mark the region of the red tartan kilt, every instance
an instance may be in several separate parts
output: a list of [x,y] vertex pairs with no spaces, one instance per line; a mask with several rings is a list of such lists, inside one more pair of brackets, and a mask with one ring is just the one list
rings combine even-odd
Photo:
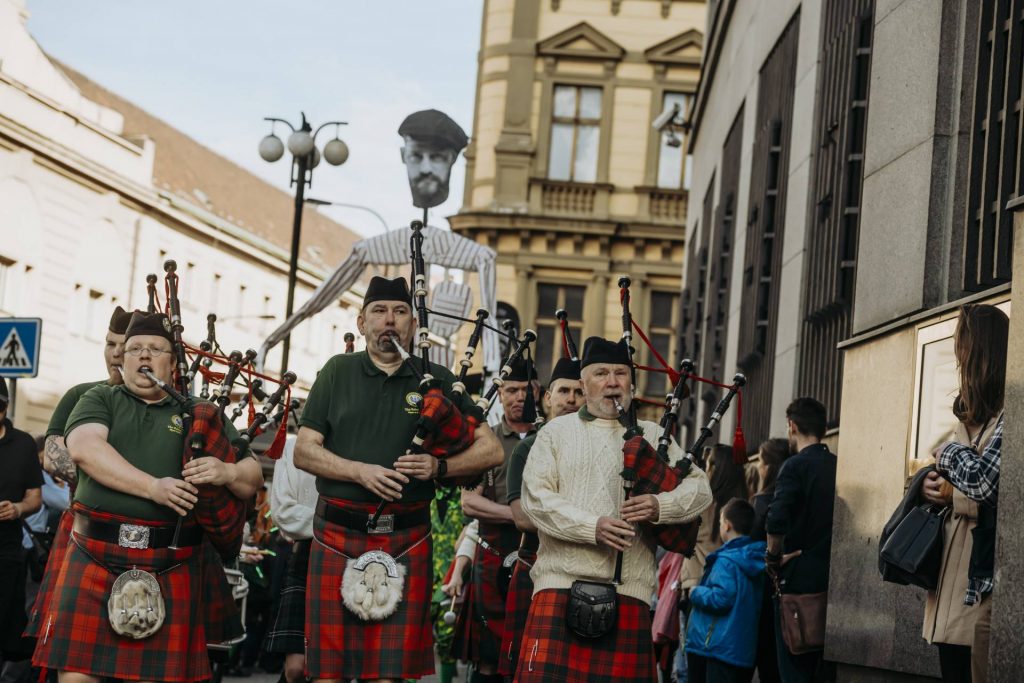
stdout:
[[[310,677],[336,679],[417,678],[434,672],[433,639],[430,617],[432,570],[432,538],[429,524],[384,534],[371,535],[327,522],[317,516],[314,521],[314,540],[310,553],[306,600],[306,673]],[[403,596],[396,612],[382,621],[364,621],[344,607],[340,592],[343,574],[349,558],[356,558],[369,550],[384,550],[407,568]],[[370,514],[376,509],[376,504],[365,504],[329,499],[330,504],[354,512]],[[429,502],[404,505],[389,504],[388,512],[405,513],[429,506]]]
[[617,628],[601,639],[589,640],[578,637],[568,629],[565,617],[569,599],[569,589],[539,591],[534,597],[525,630],[515,681],[523,683],[592,683],[600,681],[619,683],[650,683],[657,680],[652,642],[650,607],[642,601],[622,595],[618,596]]
[[201,547],[202,556],[201,563],[202,608],[208,644],[218,644],[238,639],[245,633],[239,608],[233,596],[231,587],[227,580],[225,569],[218,552],[214,545],[205,537]]
[[500,660],[500,650],[504,632],[506,595],[499,589],[499,576],[505,556],[517,547],[519,533],[513,525],[491,524],[480,523],[479,537],[501,552],[500,556],[478,545],[474,558],[470,591],[463,603],[452,649],[464,661],[497,664]]
[[536,552],[524,550],[521,546],[519,553],[520,560],[514,568],[505,608],[505,627],[500,652],[498,672],[507,676],[513,675],[519,655],[523,634],[532,600],[533,582],[530,576],[530,568],[524,561],[532,566],[536,561]]
[[[43,626],[33,658],[33,665],[54,670],[80,672],[99,677],[133,680],[187,682],[207,679],[211,675],[206,652],[206,634],[197,598],[202,592],[199,547],[137,550],[73,535],[72,540],[63,558],[46,613],[42,614]],[[105,567],[119,573],[132,566],[156,573],[166,607],[166,619],[158,632],[149,638],[137,640],[117,635],[109,624],[107,602],[116,575]],[[75,514],[85,514],[106,521],[131,521],[115,516],[77,508]],[[175,568],[158,573],[177,564]]]
[[55,584],[67,550],[74,518],[72,510],[67,510],[61,516],[56,530],[44,573],[28,622],[24,635],[29,638],[38,638],[42,629],[41,623],[45,620],[40,616],[47,613]]

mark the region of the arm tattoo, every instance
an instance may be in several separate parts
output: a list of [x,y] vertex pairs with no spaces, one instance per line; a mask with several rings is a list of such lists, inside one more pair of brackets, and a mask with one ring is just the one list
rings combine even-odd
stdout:
[[63,439],[57,436],[49,436],[45,442],[45,461],[47,471],[54,477],[62,480],[70,484],[76,483],[77,477],[77,470],[69,452],[63,444]]

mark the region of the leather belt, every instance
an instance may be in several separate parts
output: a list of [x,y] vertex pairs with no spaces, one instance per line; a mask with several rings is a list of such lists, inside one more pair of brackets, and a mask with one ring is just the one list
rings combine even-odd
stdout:
[[[74,518],[73,531],[77,534],[95,540],[118,545],[126,548],[141,549],[167,548],[172,544],[175,526],[152,526],[102,521],[90,518],[83,514],[76,514]],[[203,531],[201,527],[193,525],[181,528],[177,547],[190,547],[199,545],[203,538]]]
[[365,533],[381,534],[430,524],[430,510],[428,505],[416,510],[408,512],[381,515],[377,525],[373,530],[367,530],[367,523],[371,513],[350,511],[327,503],[324,499],[320,498],[317,503],[315,514],[327,522]]

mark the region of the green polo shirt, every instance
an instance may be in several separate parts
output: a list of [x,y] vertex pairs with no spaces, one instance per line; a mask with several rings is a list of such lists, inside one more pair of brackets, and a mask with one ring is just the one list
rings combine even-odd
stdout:
[[63,437],[69,416],[80,398],[93,387],[107,384],[106,380],[82,383],[74,386],[66,392],[57,405],[53,412],[45,436],[59,436]]
[[[80,425],[92,423],[104,424],[109,430],[107,442],[135,467],[157,478],[170,477],[181,478],[184,439],[182,419],[182,408],[168,397],[157,403],[147,404],[124,387],[101,384],[85,393],[74,408],[67,422],[65,437]],[[92,508],[145,521],[174,521],[178,516],[171,508],[159,505],[143,497],[114,490],[100,483],[79,468],[75,501]],[[229,441],[237,441],[239,434],[232,424],[227,422],[225,431]]]
[[[327,362],[315,380],[303,409],[300,424],[323,435],[325,449],[348,460],[376,464],[393,470],[396,459],[407,451],[414,435],[419,414],[420,391],[419,380],[407,363],[403,364],[390,376],[376,366],[365,351],[355,353],[336,355]],[[317,489],[322,495],[357,502],[377,502],[380,498],[357,484],[317,477]],[[434,482],[411,479],[402,496],[402,503],[430,500],[434,493]],[[451,386],[455,378],[447,368],[431,363],[431,374],[443,383],[446,396],[453,396]],[[456,405],[465,414],[480,414],[469,398],[464,393]]]
[[[507,504],[508,492],[508,481],[511,459],[514,453],[526,439],[530,439],[531,445],[536,433],[536,429],[532,425],[524,437],[518,432],[511,429],[503,417],[497,429],[497,434],[501,443],[505,456],[502,464],[494,469],[495,502],[502,504]],[[521,472],[520,474],[520,489],[521,487]]]

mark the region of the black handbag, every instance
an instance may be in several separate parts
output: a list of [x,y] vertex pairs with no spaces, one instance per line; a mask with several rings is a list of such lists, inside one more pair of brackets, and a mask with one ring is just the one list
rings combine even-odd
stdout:
[[880,559],[887,565],[888,573],[886,580],[918,586],[933,591],[937,585],[942,556],[944,522],[949,509],[926,504],[915,507],[908,512],[885,542],[880,552]]
[[571,585],[567,614],[567,626],[578,636],[588,639],[595,639],[605,636],[615,628],[617,620],[617,596],[615,584],[577,580]]

